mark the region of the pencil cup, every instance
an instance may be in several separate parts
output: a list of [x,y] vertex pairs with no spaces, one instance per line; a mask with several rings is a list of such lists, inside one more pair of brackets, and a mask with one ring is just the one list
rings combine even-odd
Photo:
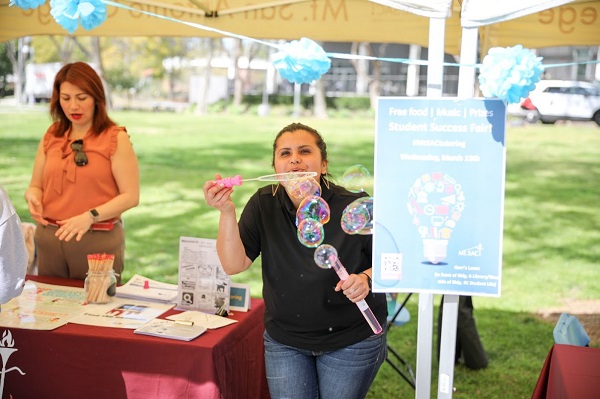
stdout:
[[84,288],[86,300],[87,303],[96,303],[94,304],[108,303],[114,295],[116,287],[116,277],[113,269],[109,270],[110,271],[92,272],[88,271],[84,284]]
[[88,259],[89,269],[84,284],[84,288],[86,303],[96,303],[94,304],[108,303],[115,294],[117,280],[113,268],[114,255],[110,254],[89,254]]

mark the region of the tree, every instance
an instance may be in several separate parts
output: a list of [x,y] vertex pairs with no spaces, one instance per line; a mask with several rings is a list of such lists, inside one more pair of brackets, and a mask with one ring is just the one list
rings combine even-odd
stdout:
[[8,94],[10,90],[8,86],[8,76],[12,74],[13,70],[13,66],[9,57],[9,48],[8,43],[0,43],[0,98],[2,98]]
[[14,96],[19,102],[24,100],[24,88],[25,64],[23,58],[23,38],[19,38],[19,39],[6,42],[7,50],[6,54],[12,66],[12,74],[14,77]]
[[[362,59],[352,59],[351,62],[356,72],[356,94],[364,94],[369,93],[371,108],[374,109],[376,105],[377,98],[381,92],[381,70],[382,66],[379,60],[372,61],[372,65],[373,69],[371,78],[369,75],[369,71],[370,61]],[[365,42],[352,42],[351,54],[363,56],[372,57],[373,53],[370,44]],[[378,57],[383,56],[387,45],[382,43],[379,47],[379,52]]]
[[322,79],[315,80],[314,106],[314,110],[313,110],[315,117],[320,118],[326,118],[327,116],[326,96],[325,95],[324,85]]
[[202,92],[198,99],[195,113],[198,115],[203,115],[207,112],[208,106],[208,96],[209,92],[212,73],[212,62],[214,50],[214,41],[217,39],[208,39],[207,43],[208,45],[208,51],[206,55],[207,62],[204,70],[203,79]]

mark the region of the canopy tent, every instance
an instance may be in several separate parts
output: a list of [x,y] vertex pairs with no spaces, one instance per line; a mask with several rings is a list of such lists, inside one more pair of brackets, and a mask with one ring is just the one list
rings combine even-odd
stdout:
[[[246,0],[215,1],[197,0],[118,0],[125,8],[107,5],[107,19],[99,26],[88,31],[79,26],[73,36],[187,36],[220,37],[223,31],[257,39],[295,40],[306,37],[316,41],[391,43],[415,44],[428,47],[429,15],[426,9],[421,13],[388,7],[385,0],[380,2],[364,0],[255,0],[251,3]],[[480,26],[482,55],[491,47],[505,47],[520,44],[528,48],[538,48],[554,46],[600,46],[600,0],[578,0],[549,9],[525,7],[533,3],[547,5],[567,3],[563,1],[538,1],[530,0],[494,2],[481,1],[431,0],[433,10],[436,4],[449,5],[452,11],[445,24],[444,48],[447,54],[460,55],[461,31],[461,2],[462,6],[462,25],[467,26]],[[8,7],[8,0],[0,0],[0,42],[25,36],[46,35],[68,35],[69,32],[56,23],[50,13],[49,0],[38,8],[25,10],[16,6]],[[513,13],[517,18],[502,22],[491,14],[496,5],[519,4],[524,11]],[[446,11],[436,11],[438,19]],[[421,4],[424,1],[403,2]],[[389,0],[389,4],[402,2]],[[530,15],[525,12],[535,10]]]

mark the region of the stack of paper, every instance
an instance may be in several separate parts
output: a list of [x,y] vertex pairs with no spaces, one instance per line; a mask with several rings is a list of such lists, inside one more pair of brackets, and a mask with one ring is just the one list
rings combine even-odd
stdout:
[[174,284],[165,283],[153,280],[136,274],[124,285],[117,287],[116,292],[116,296],[118,297],[143,300],[166,303],[177,303],[178,285]]

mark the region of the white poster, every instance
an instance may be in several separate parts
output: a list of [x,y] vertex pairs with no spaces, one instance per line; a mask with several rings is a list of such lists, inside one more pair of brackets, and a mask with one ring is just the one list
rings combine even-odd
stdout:
[[180,237],[179,258],[179,292],[177,309],[184,310],[196,310],[214,314],[224,315],[229,312],[230,292],[230,277],[223,270],[216,251],[216,240],[190,237]]
[[401,98],[388,97],[379,99],[375,149],[374,209],[374,259],[373,288],[375,292],[414,292],[482,296],[499,296],[501,289],[501,272],[505,163],[505,130],[506,112],[504,103],[499,99],[415,98]]

